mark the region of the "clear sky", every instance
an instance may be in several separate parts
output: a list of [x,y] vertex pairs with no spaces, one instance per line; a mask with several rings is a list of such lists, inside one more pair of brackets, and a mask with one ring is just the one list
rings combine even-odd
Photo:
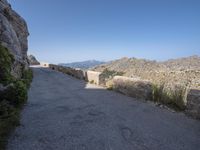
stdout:
[[34,54],[39,60],[54,63],[78,61],[92,59],[103,60],[105,61],[127,56],[128,57],[134,57],[161,60],[193,55],[200,55],[200,0],[9,0],[12,6],[27,22],[30,34],[29,39],[29,53]]

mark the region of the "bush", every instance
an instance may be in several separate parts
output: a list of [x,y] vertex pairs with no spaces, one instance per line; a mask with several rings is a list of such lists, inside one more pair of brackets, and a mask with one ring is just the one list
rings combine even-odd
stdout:
[[31,69],[26,69],[28,70],[24,70],[22,76],[22,78],[27,87],[28,88],[29,88],[33,78],[33,73]]
[[25,83],[23,82],[25,81],[19,80],[17,81],[15,81],[13,85],[8,88],[5,92],[5,99],[12,105],[16,107],[19,107],[25,103],[27,99],[27,87]]
[[186,91],[186,90],[187,89],[182,86],[178,86],[178,85],[173,88],[174,89],[169,89],[167,90],[165,89],[165,85],[163,84],[159,85],[153,85],[153,89],[152,96],[153,101],[161,103],[173,108],[177,110],[184,110],[185,108],[184,96]]
[[5,146],[7,142],[7,138],[10,133],[14,128],[15,126],[19,125],[19,110],[15,108],[10,105],[9,104],[6,100],[4,100],[0,102],[0,138],[1,136],[0,141],[0,149],[5,149]]
[[0,83],[1,83],[5,85],[12,81],[13,78],[10,72],[11,72],[11,66],[14,61],[14,59],[13,55],[9,53],[8,49],[4,47],[0,44]]
[[95,83],[94,80],[92,80],[88,83],[93,84]]
[[12,76],[11,71],[11,66],[13,65],[14,61],[14,56],[9,53],[8,49],[0,45],[0,84],[3,84],[6,88],[2,91],[0,91],[0,150],[5,149],[5,147],[9,133],[13,130],[15,126],[19,125],[19,118],[20,110],[24,103],[26,102],[27,98],[27,91],[30,86],[30,84],[32,80],[33,75],[32,74],[32,70],[28,69],[28,70],[23,69],[22,72],[22,77],[21,79],[17,79]]
[[121,72],[119,72],[111,70],[109,70],[106,68],[107,69],[103,69],[105,70],[101,73],[102,77],[109,79],[109,78],[113,78],[115,76],[121,76],[125,73]]

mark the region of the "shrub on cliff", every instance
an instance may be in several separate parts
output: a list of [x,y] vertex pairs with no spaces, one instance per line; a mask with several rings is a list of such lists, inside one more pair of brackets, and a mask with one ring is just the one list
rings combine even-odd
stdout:
[[28,70],[23,69],[22,72],[22,77],[21,79],[17,79],[11,75],[11,67],[14,61],[14,59],[13,55],[9,53],[8,49],[4,47],[0,44],[0,82],[3,86],[3,87],[0,91],[0,149],[4,149],[7,139],[7,137],[12,129],[14,129],[15,126],[19,124],[19,115],[20,109],[23,105],[27,99],[27,91],[29,87],[32,80],[32,72],[29,68]]
[[27,97],[27,87],[25,83],[21,80],[18,80],[14,82],[4,91],[3,92],[3,96],[2,94],[1,98],[8,101],[10,105],[15,106],[13,107],[18,107],[22,105],[26,101]]
[[28,89],[30,86],[31,81],[32,82],[33,77],[33,73],[31,69],[27,69],[29,70],[24,70],[22,76],[22,78]]
[[10,72],[11,72],[11,66],[14,60],[14,59],[13,55],[10,54],[7,48],[3,47],[0,42],[0,83],[4,84],[4,85],[9,83],[10,81],[11,83],[12,78],[13,78]]

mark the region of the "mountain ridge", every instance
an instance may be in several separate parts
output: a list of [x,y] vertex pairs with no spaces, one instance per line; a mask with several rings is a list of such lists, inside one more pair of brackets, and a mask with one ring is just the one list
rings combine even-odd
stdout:
[[94,60],[87,60],[85,61],[81,61],[69,63],[61,63],[57,64],[59,65],[67,67],[76,68],[84,69],[88,69],[92,67],[94,67],[98,65],[104,64],[106,62]]

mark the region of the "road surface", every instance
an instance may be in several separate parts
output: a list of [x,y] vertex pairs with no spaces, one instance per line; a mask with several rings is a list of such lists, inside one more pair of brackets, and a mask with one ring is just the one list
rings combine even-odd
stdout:
[[200,121],[194,120],[189,118],[182,113],[173,113],[168,110],[157,107],[153,104],[140,101],[120,94],[112,91],[108,91],[102,88],[93,85],[87,84],[83,81],[74,78],[55,71],[43,68],[34,68],[34,78],[30,89],[28,102],[23,111],[21,117],[21,126],[19,126],[10,138],[7,149],[10,150],[200,150]]

